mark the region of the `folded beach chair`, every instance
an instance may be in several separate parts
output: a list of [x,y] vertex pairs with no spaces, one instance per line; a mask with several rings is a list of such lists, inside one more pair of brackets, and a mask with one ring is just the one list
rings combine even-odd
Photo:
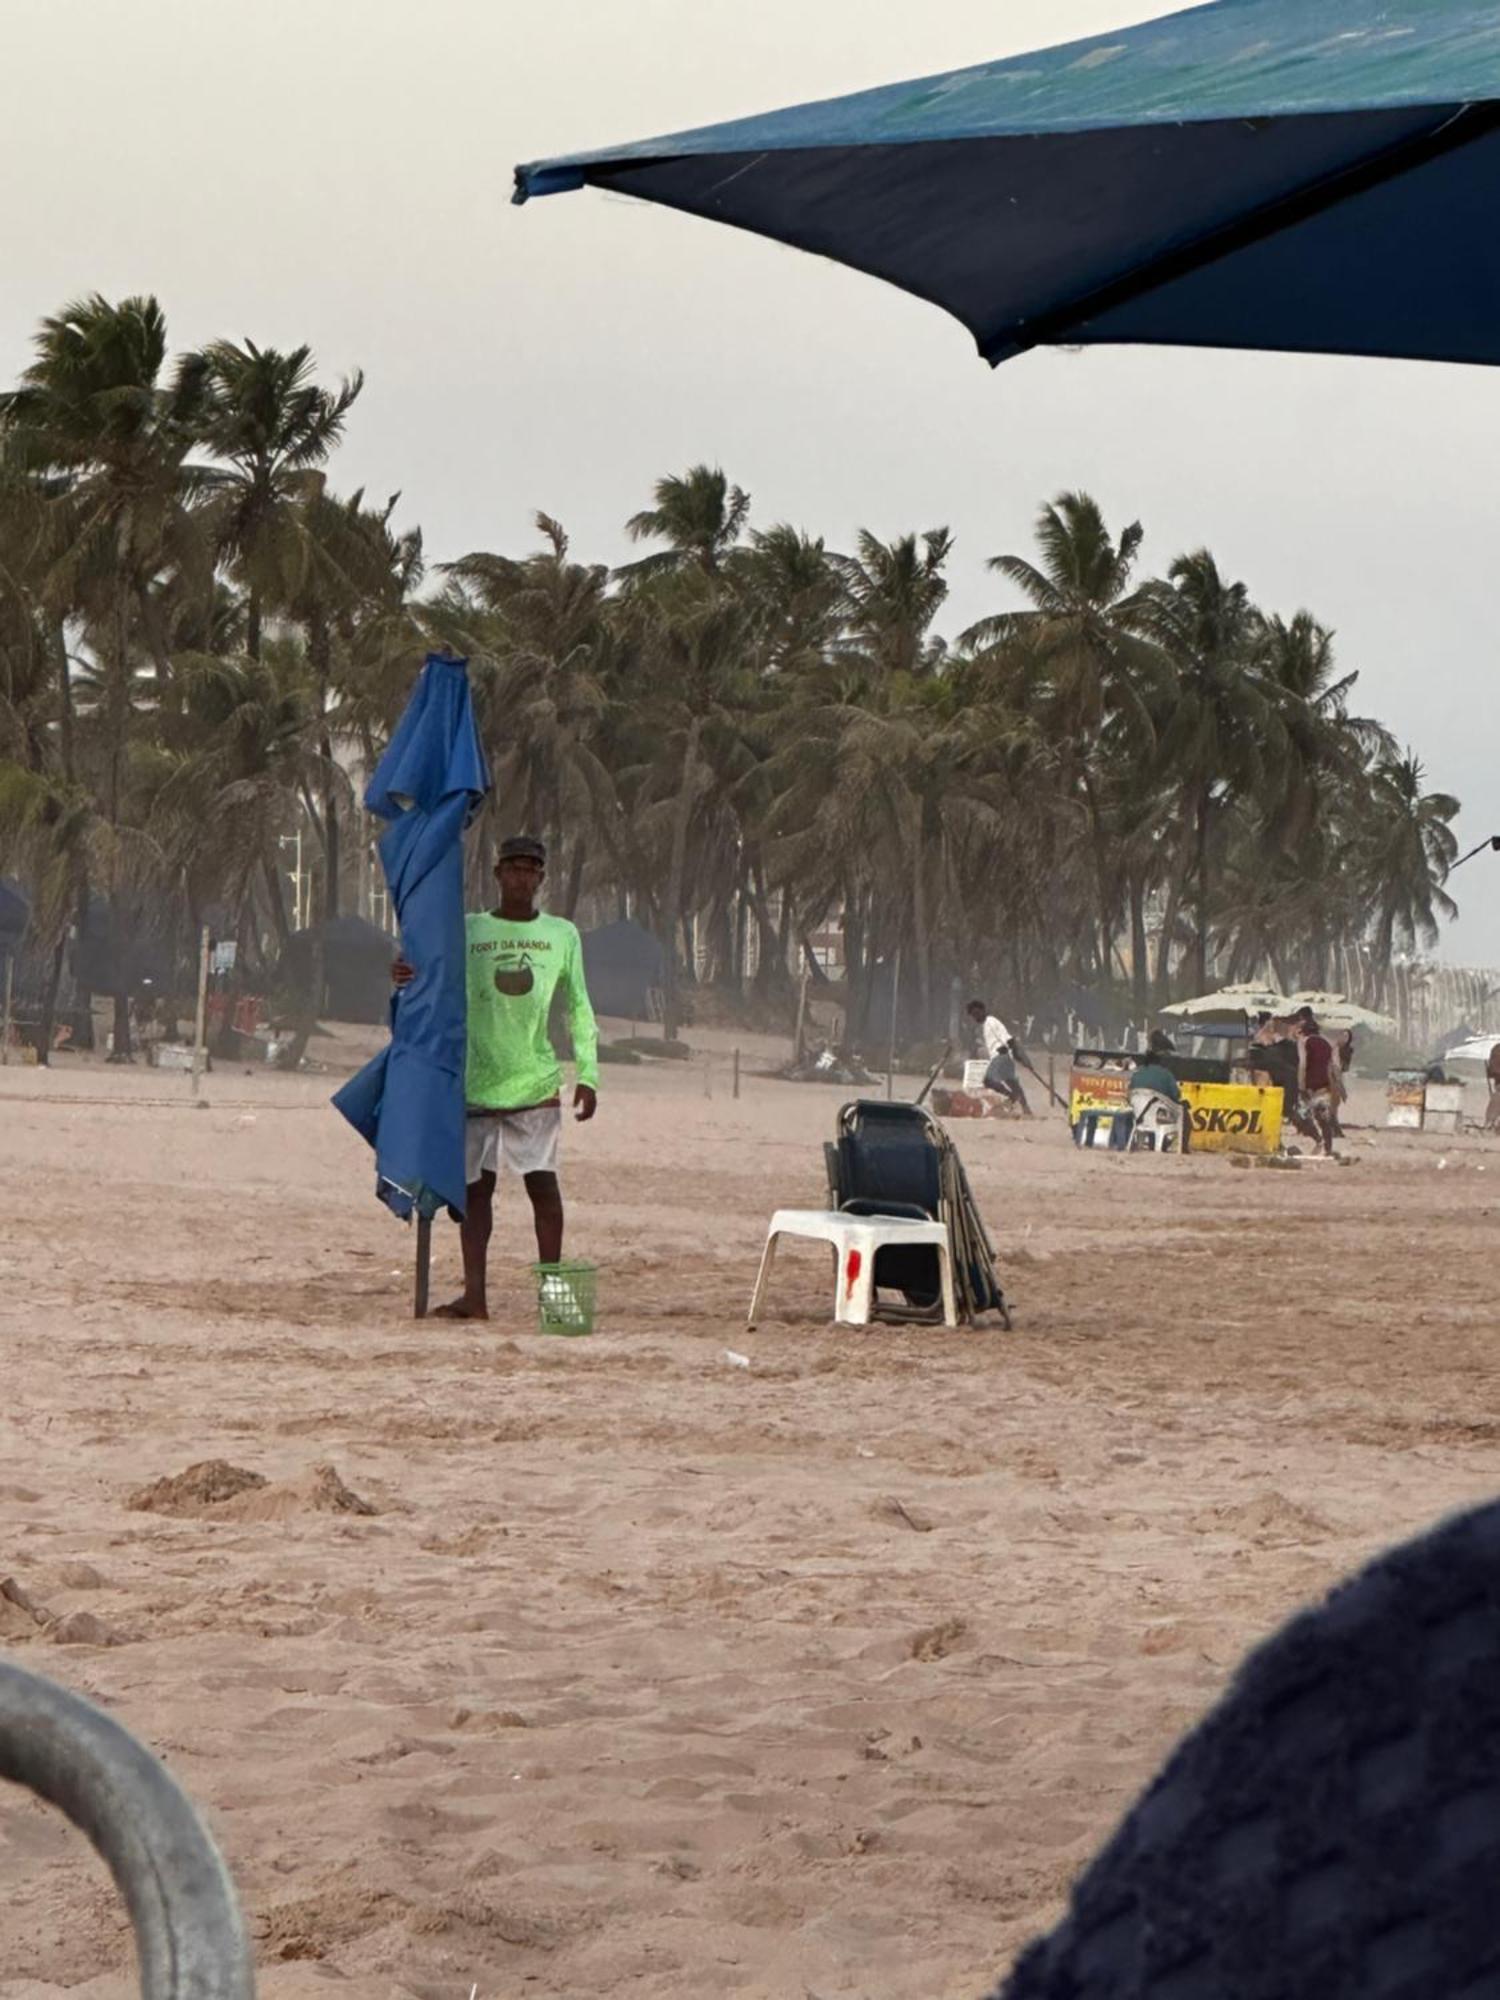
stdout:
[[1068,1914],[1053,1932],[1026,1951],[994,2000],[1491,2000],[1500,1995],[1500,1921],[1494,1902],[1500,1871],[1500,1505],[1490,1504],[1386,1554],[1247,1658],[1225,1700],[1181,1744],[1076,1886]]
[[[865,1099],[845,1105],[840,1112],[836,1140],[825,1147],[831,1209],[854,1215],[905,1217],[939,1222],[947,1228],[959,1319],[969,1325],[983,1313],[996,1312],[1008,1330],[1011,1322],[996,1270],[994,1249],[975,1204],[959,1155],[940,1122],[919,1105]],[[937,1261],[931,1248],[895,1245],[882,1248],[876,1256],[876,1290],[901,1293],[907,1312],[885,1306],[885,1315],[935,1314],[940,1301]]]

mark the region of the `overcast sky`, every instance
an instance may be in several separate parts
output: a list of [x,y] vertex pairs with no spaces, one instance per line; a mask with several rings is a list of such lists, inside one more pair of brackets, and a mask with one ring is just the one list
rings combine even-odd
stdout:
[[[369,379],[335,476],[382,499],[400,488],[402,522],[420,521],[435,561],[478,547],[523,550],[538,507],[563,519],[580,555],[612,561],[624,548],[620,525],[661,473],[715,460],[752,493],[760,522],[789,518],[845,546],[859,524],[884,534],[948,523],[958,536],[949,631],[994,602],[983,558],[1027,546],[1039,502],[1072,486],[1093,491],[1113,524],[1142,519],[1153,565],[1205,542],[1269,609],[1310,608],[1338,631],[1340,666],[1361,671],[1358,706],[1385,719],[1424,758],[1432,784],[1462,796],[1465,846],[1500,828],[1490,729],[1496,710],[1495,466],[1500,460],[1500,377],[1491,371],[1328,359],[1117,351],[1031,355],[991,375],[956,322],[890,288],[757,238],[593,191],[509,207],[513,163],[769,109],[1105,30],[1167,10],[1121,0],[753,0],[227,0],[5,0],[6,113],[0,132],[5,224],[0,257],[0,379],[14,379],[39,317],[83,291],[157,293],[178,347],[220,335],[313,346],[328,376],[362,365]],[[1475,861],[1458,879],[1464,913],[1443,947],[1454,962],[1500,965],[1500,857]]]

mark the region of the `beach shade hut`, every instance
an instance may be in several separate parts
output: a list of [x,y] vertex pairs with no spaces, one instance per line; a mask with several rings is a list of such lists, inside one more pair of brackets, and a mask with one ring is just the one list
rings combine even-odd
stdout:
[[622,919],[587,932],[582,939],[582,952],[588,989],[597,1014],[641,1022],[652,1017],[653,995],[659,995],[665,983],[665,953],[659,940],[634,920]]
[[359,916],[343,915],[293,934],[281,955],[276,976],[278,985],[294,994],[310,994],[313,976],[315,935],[321,938],[326,999],[323,1011],[337,1021],[372,1025],[388,1019],[391,993],[390,969],[395,952],[394,940],[378,926]]
[[19,945],[29,922],[30,906],[20,884],[11,879],[0,878],[0,952]]
[[1497,363],[1500,349],[1500,11],[1488,0],[1223,0],[1037,53],[656,139],[518,167],[516,200],[591,186],[642,198],[763,234],[872,274],[938,305],[962,321],[992,365],[1044,344],[1156,343]]
[[417,686],[364,795],[367,809],[389,822],[378,847],[399,923],[402,954],[416,970],[416,978],[393,1002],[390,1045],[338,1092],[332,1102],[376,1150],[377,1195],[401,1218],[418,1217],[416,1311],[425,1314],[431,1217],[443,1207],[462,1215],[465,1205],[465,1100],[466,1017],[462,836],[491,786],[475,721],[465,661],[433,653],[423,665]]
[[0,878],[0,980],[5,977],[6,967],[18,961],[30,916],[30,906],[19,884],[13,881]]

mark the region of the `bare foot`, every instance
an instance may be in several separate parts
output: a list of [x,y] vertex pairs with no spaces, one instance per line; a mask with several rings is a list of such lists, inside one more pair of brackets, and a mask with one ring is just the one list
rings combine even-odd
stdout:
[[486,1304],[482,1302],[473,1302],[464,1297],[460,1298],[434,1310],[430,1316],[449,1319],[487,1321],[489,1317]]

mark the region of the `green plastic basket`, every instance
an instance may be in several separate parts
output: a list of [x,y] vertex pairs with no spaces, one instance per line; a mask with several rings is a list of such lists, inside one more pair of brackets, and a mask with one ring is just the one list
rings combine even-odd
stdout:
[[541,1334],[570,1337],[586,1336],[594,1331],[598,1268],[588,1263],[565,1262],[533,1265],[538,1287],[538,1329]]

